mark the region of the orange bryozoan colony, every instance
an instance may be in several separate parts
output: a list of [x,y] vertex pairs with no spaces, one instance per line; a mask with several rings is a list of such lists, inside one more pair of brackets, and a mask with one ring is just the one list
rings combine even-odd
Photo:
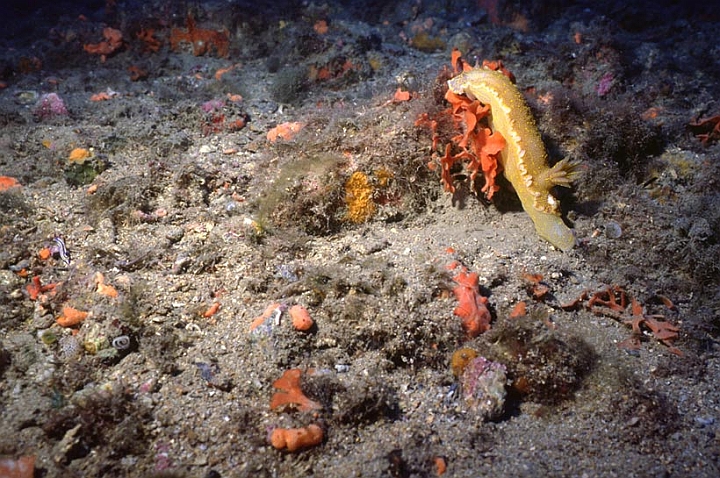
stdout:
[[197,28],[195,20],[192,15],[187,15],[187,29],[174,28],[171,30],[170,39],[171,49],[175,51],[179,49],[182,44],[188,44],[192,46],[192,52],[194,56],[202,56],[214,50],[217,56],[223,58],[227,57],[229,53],[229,33],[226,29],[219,31]]

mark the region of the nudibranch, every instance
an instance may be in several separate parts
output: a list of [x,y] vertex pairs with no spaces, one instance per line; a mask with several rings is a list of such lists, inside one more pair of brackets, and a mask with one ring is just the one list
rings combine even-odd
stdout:
[[476,67],[462,73],[448,81],[449,90],[458,95],[465,95],[491,107],[489,122],[490,128],[502,134],[506,141],[506,146],[497,156],[505,176],[515,189],[521,201],[523,208],[531,218],[540,236],[561,250],[566,251],[572,249],[576,242],[574,231],[565,224],[560,216],[559,201],[551,194],[551,189],[555,186],[569,187],[577,172],[578,163],[564,159],[549,168],[547,152],[530,110],[521,93],[510,80],[502,72],[483,67]]

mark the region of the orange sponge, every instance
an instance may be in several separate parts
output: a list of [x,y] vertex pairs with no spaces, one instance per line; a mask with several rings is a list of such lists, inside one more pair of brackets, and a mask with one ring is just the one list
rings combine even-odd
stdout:
[[321,427],[315,424],[311,424],[304,428],[277,428],[273,430],[270,437],[270,441],[273,447],[280,450],[285,449],[292,452],[305,448],[311,447],[322,443],[324,433]]

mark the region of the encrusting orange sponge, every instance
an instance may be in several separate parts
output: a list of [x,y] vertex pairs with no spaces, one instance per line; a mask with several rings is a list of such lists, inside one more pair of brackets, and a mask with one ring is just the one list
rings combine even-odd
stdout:
[[297,134],[305,125],[305,123],[299,122],[286,122],[280,124],[273,128],[268,131],[266,135],[267,140],[271,142],[276,142],[278,138],[288,141],[294,138]]
[[85,162],[85,160],[91,157],[92,153],[88,149],[84,148],[74,148],[70,153],[68,158],[68,162],[81,164]]
[[351,222],[357,224],[365,222],[369,219],[376,213],[377,207],[373,199],[374,186],[366,174],[360,171],[355,171],[345,183],[345,201],[347,205],[346,219]]
[[293,305],[289,310],[289,314],[291,318],[293,326],[296,330],[301,331],[308,331],[315,324],[309,313],[305,307],[301,305]]
[[64,306],[61,314],[56,320],[59,325],[65,327],[71,327],[79,324],[85,320],[89,316],[89,312],[82,311],[69,306]]
[[318,410],[322,409],[322,405],[308,398],[303,392],[301,388],[300,382],[302,371],[299,369],[291,369],[284,372],[282,376],[273,383],[273,387],[279,390],[272,397],[270,406],[271,410],[290,405],[301,411],[305,411]]
[[7,191],[21,186],[18,180],[12,177],[6,176],[0,176],[0,192]]
[[273,430],[270,436],[270,441],[273,447],[279,450],[286,449],[291,452],[310,447],[315,446],[321,443],[324,437],[324,433],[321,427],[315,424],[311,424],[303,428],[277,428]]

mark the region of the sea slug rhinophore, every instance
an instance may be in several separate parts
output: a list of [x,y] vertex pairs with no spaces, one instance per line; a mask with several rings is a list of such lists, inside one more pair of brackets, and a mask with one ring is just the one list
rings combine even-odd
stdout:
[[551,187],[556,186],[569,187],[571,182],[576,175],[578,163],[565,159],[549,167],[545,148],[531,113],[522,95],[516,87],[503,73],[483,67],[471,69],[462,73],[448,81],[449,90],[458,95],[465,95],[491,107],[490,128],[501,133],[508,145],[500,152],[498,157],[505,176],[514,187],[522,203],[524,209],[532,219],[539,235],[561,250],[566,251],[574,247],[576,240],[574,231],[565,224],[560,216],[558,200],[551,194]]

